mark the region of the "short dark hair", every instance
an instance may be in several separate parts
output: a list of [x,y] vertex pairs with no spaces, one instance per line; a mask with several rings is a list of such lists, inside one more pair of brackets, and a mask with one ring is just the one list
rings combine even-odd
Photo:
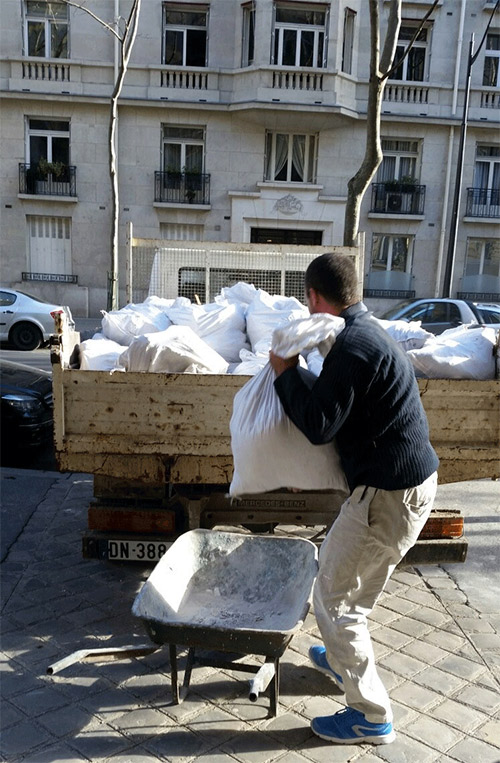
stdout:
[[306,291],[312,288],[323,296],[328,301],[343,306],[347,306],[353,304],[359,300],[358,291],[358,279],[355,265],[348,255],[333,252],[329,252],[319,256],[310,263],[305,274],[305,285]]

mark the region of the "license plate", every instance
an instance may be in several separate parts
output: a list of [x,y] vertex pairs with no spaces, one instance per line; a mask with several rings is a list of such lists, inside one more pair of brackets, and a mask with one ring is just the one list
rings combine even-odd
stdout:
[[171,545],[171,542],[165,541],[144,541],[122,540],[108,540],[108,545],[107,547],[109,560],[153,562],[159,561],[164,554]]

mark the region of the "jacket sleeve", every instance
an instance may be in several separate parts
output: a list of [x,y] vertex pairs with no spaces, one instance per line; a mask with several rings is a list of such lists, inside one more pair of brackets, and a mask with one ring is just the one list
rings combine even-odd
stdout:
[[313,444],[325,444],[333,439],[349,414],[353,405],[355,372],[336,359],[327,358],[321,373],[311,389],[305,384],[296,368],[288,369],[275,380],[275,388],[286,413],[293,422]]

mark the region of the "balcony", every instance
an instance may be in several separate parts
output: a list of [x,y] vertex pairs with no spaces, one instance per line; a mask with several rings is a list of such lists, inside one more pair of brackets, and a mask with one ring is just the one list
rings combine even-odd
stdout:
[[483,218],[500,218],[500,189],[488,188],[467,188],[466,211],[466,217]]
[[76,198],[76,167],[46,162],[44,166],[25,164],[19,164],[19,193],[29,195],[67,197]]
[[394,181],[388,181],[381,183],[372,183],[372,194],[370,212],[375,213],[394,215],[423,215],[424,211],[426,186]]
[[181,204],[210,205],[210,174],[168,171],[166,172],[157,171],[155,174],[155,203]]

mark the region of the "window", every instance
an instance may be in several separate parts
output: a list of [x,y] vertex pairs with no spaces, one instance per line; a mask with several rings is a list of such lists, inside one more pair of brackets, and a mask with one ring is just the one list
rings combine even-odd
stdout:
[[175,223],[160,223],[160,238],[175,241],[203,241],[203,232],[204,226],[201,224]]
[[[391,74],[391,79],[395,80],[412,81],[423,81],[426,75],[426,55],[430,31],[428,27],[421,29],[408,54],[397,69]],[[402,58],[419,24],[404,23],[400,27],[398,42],[394,59],[396,63]]]
[[62,274],[71,274],[72,270],[71,261],[71,219],[63,217],[27,216],[29,260],[29,271],[39,273]]
[[500,241],[494,240],[468,239],[467,250],[464,273],[465,276],[492,276],[495,278],[500,278]]
[[349,74],[352,74],[352,62],[354,38],[354,28],[356,16],[356,12],[347,7],[344,12],[344,28],[343,37],[342,60],[342,71]]
[[247,5],[243,7],[243,30],[242,53],[242,66],[249,66],[253,64],[254,60],[255,36],[255,5],[253,1]]
[[207,63],[207,24],[208,12],[206,8],[200,10],[200,6],[194,6],[167,3],[164,7],[164,61],[165,65],[181,66],[205,67]]
[[70,125],[69,121],[28,118],[27,161],[31,167],[38,166],[42,160],[52,164],[59,164],[66,168],[69,164],[69,153]]
[[327,12],[324,6],[311,6],[289,5],[278,3],[275,8],[274,41],[272,63],[281,66],[304,67],[324,67],[326,63],[326,48],[325,35],[327,16]]
[[412,179],[416,179],[417,175],[417,165],[419,145],[418,140],[403,140],[382,138],[383,160],[377,172],[377,182],[381,183],[393,180],[399,181]]
[[474,175],[474,187],[481,189],[490,189],[495,190],[500,194],[500,147],[496,146],[484,146],[478,145],[476,151],[476,161]]
[[304,182],[310,183],[315,182],[315,173],[317,136],[305,134],[266,133],[265,179],[271,181]]
[[371,263],[371,271],[382,271],[406,273],[410,273],[412,256],[413,237],[405,236],[396,236],[375,234],[373,238],[373,243]]
[[303,245],[322,245],[322,230],[290,229],[257,228],[251,227],[251,243],[263,243]]
[[26,0],[25,7],[24,46],[25,54],[29,56],[49,58],[68,58],[68,6],[61,2],[53,2]]
[[498,32],[487,34],[483,76],[483,86],[500,87],[500,33]]
[[203,173],[204,159],[204,127],[186,127],[163,125],[163,161],[164,171],[168,173],[178,173],[199,174]]

